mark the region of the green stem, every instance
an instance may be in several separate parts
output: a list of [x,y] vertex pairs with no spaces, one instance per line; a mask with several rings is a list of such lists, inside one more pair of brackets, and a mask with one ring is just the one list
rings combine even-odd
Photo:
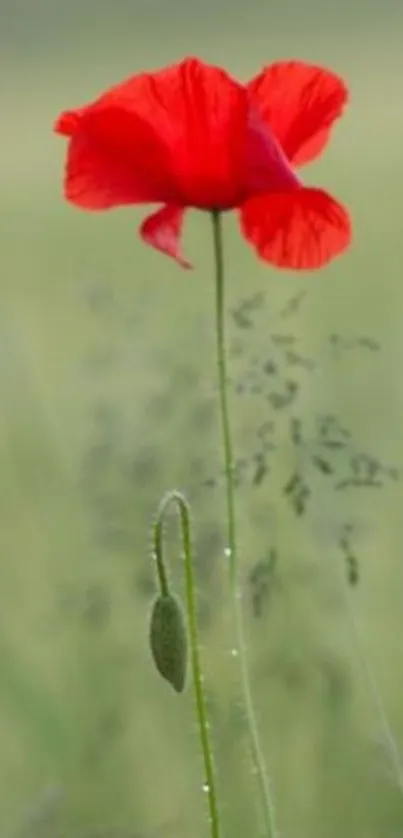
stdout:
[[242,684],[250,741],[251,751],[254,767],[260,790],[267,833],[270,838],[277,838],[278,834],[275,822],[274,809],[268,777],[263,754],[260,745],[257,722],[251,693],[241,599],[239,591],[235,504],[234,465],[227,388],[225,329],[224,272],[221,214],[217,211],[212,213],[213,238],[215,267],[217,364],[218,370],[219,396],[221,416],[227,513],[227,543],[226,554],[228,559],[230,586],[233,603],[235,624],[237,650],[240,663]]
[[379,720],[385,747],[387,753],[392,767],[395,773],[397,784],[401,793],[403,793],[403,766],[397,743],[394,736],[384,703],[383,698],[374,673],[370,658],[367,652],[365,643],[357,615],[356,615],[351,595],[346,586],[345,580],[343,578],[343,595],[356,647],[359,657],[363,673],[368,685],[369,691],[378,715]]
[[163,500],[160,506],[154,528],[154,557],[156,561],[157,573],[159,582],[160,592],[163,596],[168,596],[169,592],[169,586],[168,579],[163,558],[163,521],[166,508],[170,501],[170,495],[167,495]]
[[168,594],[168,581],[163,560],[163,524],[166,510],[171,504],[175,505],[179,515],[184,555],[185,571],[185,584],[192,673],[200,738],[205,772],[205,781],[203,785],[208,801],[211,838],[221,838],[221,827],[212,748],[210,737],[205,696],[203,684],[203,677],[199,651],[200,646],[199,642],[195,594],[195,583],[193,567],[190,515],[190,511],[187,501],[180,492],[172,491],[167,494],[161,503],[154,529],[154,548],[161,593]]

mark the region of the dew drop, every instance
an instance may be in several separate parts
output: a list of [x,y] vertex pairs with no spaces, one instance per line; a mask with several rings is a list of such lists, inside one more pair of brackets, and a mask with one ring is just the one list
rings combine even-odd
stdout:
[[226,547],[224,550],[224,556],[229,559],[230,557],[231,559],[232,552],[230,547]]
[[231,656],[233,657],[237,657],[238,655],[238,649],[234,648],[232,648],[230,652]]
[[210,791],[210,787],[208,782],[204,782],[202,786],[202,791],[207,794]]

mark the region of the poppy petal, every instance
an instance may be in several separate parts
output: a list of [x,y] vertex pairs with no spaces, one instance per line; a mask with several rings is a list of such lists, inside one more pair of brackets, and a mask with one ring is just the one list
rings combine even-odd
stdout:
[[109,108],[90,109],[75,123],[76,117],[69,114],[62,116],[59,131],[74,130],[68,148],[65,175],[65,195],[68,200],[86,210],[103,210],[121,205],[174,200],[176,195],[170,182],[166,156],[163,148],[148,125],[135,115]]
[[248,88],[264,119],[276,136],[289,160],[295,165],[305,164],[316,158],[327,144],[333,123],[339,118],[348,99],[348,90],[343,80],[334,73],[326,69],[298,61],[287,61],[273,64],[265,69],[249,83]]
[[258,196],[247,201],[241,211],[241,226],[246,239],[255,247],[259,256],[264,260],[278,267],[299,270],[321,268],[347,248],[351,240],[351,224],[349,216],[345,208],[324,191],[312,188],[302,188],[296,192]]
[[286,192],[299,189],[302,184],[299,178],[293,170],[277,139],[255,108],[251,106],[248,121],[248,127],[245,145],[245,182],[244,189],[245,199],[260,194]]
[[73,136],[79,128],[82,114],[84,113],[84,109],[79,109],[72,111],[63,111],[54,123],[53,130],[57,133],[69,137]]
[[249,99],[246,89],[220,68],[206,64],[195,58],[187,58],[178,64],[155,73],[145,74],[138,79],[137,112],[152,125],[157,135],[161,138],[169,152],[175,176],[175,182],[182,197],[181,204],[206,209],[233,207],[239,203],[240,195],[241,163],[243,159],[249,109]]
[[193,266],[183,257],[180,248],[180,241],[185,211],[184,209],[176,206],[167,205],[146,219],[142,224],[140,228],[140,234],[142,239],[149,245],[174,259],[184,268],[188,269]]
[[[116,204],[129,202],[131,193],[135,202],[146,201],[197,207],[205,209],[236,207],[243,198],[242,181],[245,140],[250,102],[248,91],[223,70],[194,58],[189,58],[165,69],[136,75],[110,89],[96,101],[78,111],[67,111],[56,121],[55,130],[72,138],[72,144],[80,136],[80,151],[83,143],[81,135],[85,135],[86,153],[86,170],[91,152],[100,182],[106,180],[109,186],[117,181]],[[125,188],[121,189],[122,169],[125,169]],[[126,182],[129,168],[131,173],[129,190]],[[79,190],[71,189],[72,193],[82,192],[81,184]],[[109,188],[109,201],[113,204]]]

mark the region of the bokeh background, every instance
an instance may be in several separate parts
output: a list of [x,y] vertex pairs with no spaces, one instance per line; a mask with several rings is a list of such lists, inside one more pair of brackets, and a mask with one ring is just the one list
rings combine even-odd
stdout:
[[[240,703],[237,661],[233,656],[225,561],[224,518],[214,359],[212,260],[208,219],[194,212],[186,227],[186,251],[197,267],[189,274],[140,244],[135,231],[143,212],[129,209],[97,216],[83,214],[64,204],[60,193],[65,141],[52,135],[52,122],[60,110],[80,104],[131,73],[196,54],[246,78],[274,59],[294,57],[325,64],[344,75],[351,87],[352,102],[325,155],[305,176],[326,187],[351,207],[355,226],[355,244],[346,257],[314,277],[275,273],[257,262],[237,233],[236,218],[225,218],[232,413],[238,459],[238,502],[242,594],[247,623],[251,673],[264,750],[273,782],[282,838],[399,838],[403,833],[403,795],[391,766],[363,655],[367,655],[399,747],[403,740],[401,468],[403,464],[402,315],[402,6],[392,0],[340,0],[335,4],[310,0],[202,0],[0,0],[1,139],[0,184],[0,834],[6,838],[182,838],[208,835],[191,686],[178,698],[153,670],[147,644],[149,610],[155,589],[150,550],[151,524],[160,495],[173,486],[186,491],[193,507],[203,656],[226,836],[263,835]],[[176,589],[183,590],[175,522],[167,529]],[[359,583],[347,585],[358,559]]]

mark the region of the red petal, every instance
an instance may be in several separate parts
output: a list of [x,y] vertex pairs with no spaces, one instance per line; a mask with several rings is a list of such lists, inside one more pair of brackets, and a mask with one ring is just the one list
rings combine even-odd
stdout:
[[140,77],[138,84],[142,89],[140,101],[135,102],[138,112],[148,120],[169,151],[175,176],[175,182],[182,197],[180,204],[208,209],[234,207],[239,201],[239,189],[249,106],[247,91],[220,68],[207,65],[197,59],[191,58],[162,71]]
[[341,115],[348,98],[348,91],[342,79],[329,70],[297,61],[289,61],[276,63],[268,67],[250,83],[248,87],[259,107],[261,114],[277,137],[290,161],[295,165],[307,163],[319,155],[327,143],[332,125]]
[[84,109],[78,109],[74,111],[66,111],[61,114],[55,122],[53,129],[55,132],[62,135],[71,137],[78,130]]
[[[169,200],[176,196],[169,178],[169,165],[163,148],[148,125],[138,117],[125,111],[108,107],[90,109],[82,116],[79,126],[71,138],[68,149],[65,178],[65,194],[67,199],[84,209],[103,210],[120,205]],[[66,123],[62,121],[62,129],[66,129]],[[67,129],[71,125],[67,120]]]
[[241,203],[249,197],[261,194],[275,193],[292,191],[300,188],[301,182],[291,167],[279,143],[271,130],[264,122],[257,110],[254,107],[250,109],[245,147],[245,180],[244,199]]
[[[204,208],[229,208],[239,204],[241,197],[240,186],[249,108],[249,96],[247,90],[219,68],[207,65],[196,59],[188,59],[161,71],[137,75],[109,90],[95,102],[82,110],[62,114],[55,126],[59,132],[73,136],[72,143],[80,136],[79,151],[74,147],[74,178],[78,176],[85,145],[84,165],[86,179],[92,167],[90,195],[84,195],[83,177],[78,188],[70,183],[71,173],[67,173],[70,196],[80,194],[81,206],[92,204],[97,182],[102,193],[108,192],[107,204],[113,206],[113,191],[117,183],[115,203],[142,201],[153,201]],[[99,196],[94,201],[100,207]]]
[[145,242],[166,255],[174,259],[183,267],[188,269],[192,267],[190,263],[184,259],[180,249],[180,239],[182,231],[185,209],[168,205],[146,219],[142,224],[140,230],[140,235]]
[[324,191],[311,188],[302,188],[297,192],[261,196],[248,200],[241,211],[241,222],[244,235],[255,247],[260,257],[278,267],[298,270],[303,269],[314,269],[322,267],[347,248],[351,241],[351,223],[346,209]]

